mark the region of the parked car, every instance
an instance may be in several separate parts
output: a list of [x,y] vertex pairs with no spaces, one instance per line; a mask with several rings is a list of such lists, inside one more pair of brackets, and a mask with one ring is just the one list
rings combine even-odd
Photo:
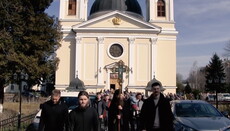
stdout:
[[222,128],[218,131],[230,131],[230,126],[226,126],[228,127]]
[[174,126],[176,131],[217,131],[221,129],[230,125],[230,119],[227,118],[212,105],[204,101],[200,100],[173,100],[175,101],[171,101],[172,112],[173,112],[175,118],[174,122]]
[[226,101],[230,101],[230,94],[228,93],[224,93],[222,94],[223,96],[223,100]]
[[[214,94],[209,94],[208,96],[207,94],[206,100],[209,101],[215,101],[216,99],[216,95]],[[222,93],[218,93],[218,101],[224,101],[225,99],[223,94]]]
[[216,97],[215,99],[216,96],[211,94],[209,95],[207,95],[206,100],[209,101],[215,101]]

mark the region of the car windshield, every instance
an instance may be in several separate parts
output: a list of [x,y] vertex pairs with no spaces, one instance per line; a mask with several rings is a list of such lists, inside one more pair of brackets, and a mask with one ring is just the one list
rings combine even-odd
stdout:
[[216,108],[209,104],[201,103],[177,103],[175,106],[176,116],[181,117],[217,117],[222,115],[217,111],[217,109]]
[[[63,97],[62,95],[61,100],[61,101],[67,105],[70,111],[71,110],[75,108],[79,105],[78,101],[78,97]],[[94,95],[89,95],[90,101],[90,106],[96,98],[96,96]]]
[[214,96],[213,95],[209,95],[210,98],[214,98]]
[[78,97],[61,97],[61,101],[65,103],[67,105],[69,109],[73,109],[77,107],[78,105]]

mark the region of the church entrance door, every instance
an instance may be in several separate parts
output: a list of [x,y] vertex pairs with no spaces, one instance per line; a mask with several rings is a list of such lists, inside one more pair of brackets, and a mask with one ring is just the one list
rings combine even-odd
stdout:
[[110,89],[114,89],[114,90],[122,88],[119,86],[118,73],[110,73]]

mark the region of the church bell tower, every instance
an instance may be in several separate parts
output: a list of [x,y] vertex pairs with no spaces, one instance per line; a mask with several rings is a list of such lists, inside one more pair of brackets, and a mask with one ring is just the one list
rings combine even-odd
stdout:
[[147,22],[153,23],[170,22],[174,22],[174,11],[173,0],[146,0],[146,7],[147,5],[146,12],[146,17]]
[[60,11],[59,18],[60,20],[77,21],[86,21],[87,19],[87,14],[88,0],[60,0]]

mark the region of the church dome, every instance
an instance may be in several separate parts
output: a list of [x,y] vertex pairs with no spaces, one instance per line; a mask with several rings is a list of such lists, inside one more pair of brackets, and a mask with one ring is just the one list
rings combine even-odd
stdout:
[[69,87],[68,86],[67,90],[79,90],[80,91],[85,90],[85,86],[83,81],[82,81],[77,77],[71,81]]
[[153,90],[151,89],[152,87],[153,82],[154,83],[158,83],[160,85],[161,89],[161,91],[162,91],[166,90],[162,87],[162,83],[159,81],[154,77],[152,80],[147,83],[147,86],[145,90],[149,91]]
[[90,13],[90,18],[93,15],[97,14],[100,15],[105,14],[112,11],[116,10],[120,11],[124,11],[126,13],[137,16],[137,17],[139,16],[143,17],[142,14],[141,8],[137,0],[95,0],[91,8]]

